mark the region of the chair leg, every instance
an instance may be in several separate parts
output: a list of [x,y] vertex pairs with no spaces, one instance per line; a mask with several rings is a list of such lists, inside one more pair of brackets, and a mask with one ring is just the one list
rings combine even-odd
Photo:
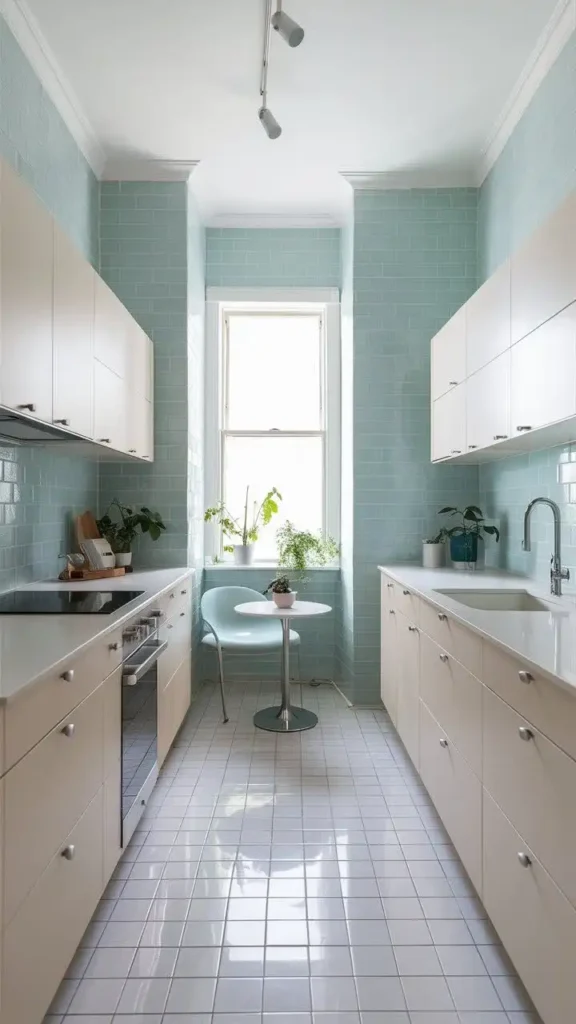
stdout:
[[224,685],[223,651],[219,643],[217,647],[219,667],[219,678],[223,718],[223,722],[227,723],[229,720],[227,713],[225,701]]

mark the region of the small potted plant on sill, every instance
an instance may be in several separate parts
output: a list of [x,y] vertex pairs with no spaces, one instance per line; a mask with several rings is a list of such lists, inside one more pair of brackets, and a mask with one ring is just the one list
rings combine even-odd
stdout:
[[463,569],[470,565],[475,567],[478,555],[478,542],[483,533],[494,537],[498,543],[500,534],[496,526],[485,525],[485,518],[481,509],[477,506],[468,506],[461,510],[455,507],[445,507],[439,511],[438,515],[458,516],[460,521],[455,525],[445,529],[445,534],[449,537],[450,547],[450,556],[455,568]]
[[282,568],[288,569],[297,574],[301,582],[305,582],[303,574],[307,568],[312,567],[324,566],[336,560],[339,554],[339,546],[333,538],[323,536],[320,532],[315,533],[297,530],[289,520],[277,531],[278,563]]
[[292,590],[290,584],[290,578],[286,575],[280,575],[272,580],[264,592],[264,594],[271,592],[273,600],[277,607],[285,609],[293,606],[298,592]]
[[274,487],[266,494],[259,506],[257,501],[253,502],[252,512],[249,517],[249,487],[247,487],[243,513],[242,524],[228,510],[224,502],[219,502],[216,506],[207,508],[204,514],[204,522],[210,522],[215,521],[220,525],[224,539],[232,542],[224,543],[223,550],[228,553],[233,554],[235,565],[252,565],[254,545],[258,539],[260,529],[269,524],[272,518],[279,510],[279,503],[282,499],[280,492]]
[[442,527],[439,532],[433,537],[423,541],[423,557],[422,561],[423,567],[433,569],[442,568],[445,563],[445,559],[446,541],[448,537],[447,531]]
[[[153,541],[157,540],[166,529],[165,525],[159,513],[155,512],[144,506],[137,510],[130,506],[123,505],[118,499],[113,499],[104,515],[96,522],[101,535],[108,541],[115,554],[116,567],[129,567],[132,563],[132,544],[139,534],[148,534]],[[118,512],[119,519],[112,519],[110,512],[114,509]]]

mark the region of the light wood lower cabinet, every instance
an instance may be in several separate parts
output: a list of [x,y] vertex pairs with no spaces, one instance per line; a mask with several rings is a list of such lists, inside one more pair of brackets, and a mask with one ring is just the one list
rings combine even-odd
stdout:
[[163,763],[187,712],[191,702],[191,680],[192,672],[191,655],[188,654],[174,674],[168,684],[158,695],[158,760],[159,766]]
[[397,702],[397,717],[396,726],[399,734],[414,764],[418,768],[419,758],[419,629],[401,614],[397,612],[397,640],[400,666]]
[[420,696],[440,724],[446,731],[477,775],[482,775],[482,684],[451,656],[422,633],[420,637]]
[[396,726],[397,720],[398,682],[398,652],[397,629],[397,618],[396,611],[384,604],[381,615],[381,698],[392,721]]
[[103,814],[103,790],[100,789],[76,825],[59,848],[15,916],[5,929],[1,1013],[1,1024],[40,1024],[51,1000],[75,951],[103,889],[104,883],[102,826]]
[[545,1024],[568,1024],[576,1019],[576,986],[574,982],[576,939],[576,912],[489,794],[485,790],[483,813],[483,899],[487,911]]
[[420,774],[471,879],[478,892],[482,891],[482,784],[462,755],[447,737],[445,731],[434,718],[425,704],[420,701]]

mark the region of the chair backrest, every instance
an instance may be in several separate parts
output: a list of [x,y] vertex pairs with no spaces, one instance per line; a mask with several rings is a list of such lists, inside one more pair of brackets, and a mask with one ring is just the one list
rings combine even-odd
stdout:
[[239,617],[235,610],[236,605],[247,602],[260,601],[266,601],[265,595],[250,588],[237,586],[212,588],[204,593],[201,600],[201,610],[203,618],[218,636],[219,630],[225,630],[227,626],[235,628],[238,626]]

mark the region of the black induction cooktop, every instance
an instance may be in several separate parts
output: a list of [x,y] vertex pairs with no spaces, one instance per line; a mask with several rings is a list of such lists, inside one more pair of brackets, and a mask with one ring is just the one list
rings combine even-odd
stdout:
[[40,590],[17,590],[0,595],[0,615],[9,614],[31,615],[40,614],[58,615],[67,614],[94,614],[105,615],[113,613],[144,593],[143,591],[132,591],[122,590],[112,591]]

